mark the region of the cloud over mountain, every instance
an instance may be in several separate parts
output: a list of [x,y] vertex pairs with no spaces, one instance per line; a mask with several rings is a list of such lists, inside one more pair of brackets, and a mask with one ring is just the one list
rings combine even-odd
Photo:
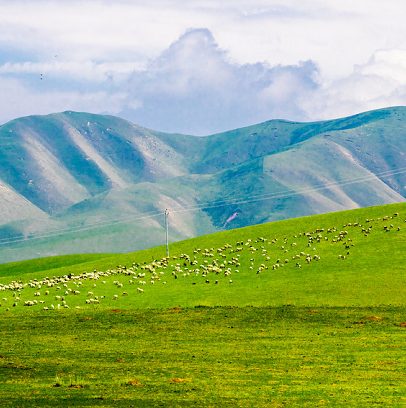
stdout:
[[[161,131],[202,135],[216,133],[245,126],[275,118],[302,121],[326,120],[389,106],[406,105],[406,50],[396,48],[376,50],[366,62],[355,64],[353,70],[330,77],[325,72],[326,63],[319,57],[300,60],[306,53],[300,51],[295,62],[282,62],[281,45],[269,44],[270,53],[261,61],[252,59],[248,62],[235,59],[236,52],[221,45],[231,43],[219,30],[213,30],[204,28],[189,28],[173,42],[170,35],[166,46],[153,57],[139,57],[137,45],[120,59],[108,52],[104,59],[91,52],[86,56],[83,49],[73,58],[71,53],[48,52],[46,58],[43,50],[34,58],[21,50],[12,58],[8,48],[0,58],[0,123],[22,116],[70,110],[117,115],[143,126]],[[244,29],[253,30],[252,20],[278,22],[275,15],[293,18],[291,9],[259,7],[250,13],[236,13]],[[302,24],[306,15],[295,16],[295,22]],[[244,48],[250,44],[250,33],[247,32]]]
[[314,93],[312,98],[304,102],[303,109],[314,119],[334,118],[349,115],[355,112],[370,110],[390,106],[406,105],[406,50],[394,49],[390,50],[377,50],[366,63],[355,66],[353,72],[349,75],[331,82],[319,88],[317,93]]
[[240,65],[230,60],[226,52],[219,47],[210,31],[206,29],[190,29],[157,58],[151,61],[146,70],[133,72],[129,79],[129,90],[124,109],[119,113],[135,122],[150,127],[174,132],[208,134],[267,120],[272,117],[306,119],[306,115],[300,107],[299,101],[315,91],[318,87],[316,80],[318,73],[316,65],[311,61],[301,62],[297,65],[272,67],[266,62]]

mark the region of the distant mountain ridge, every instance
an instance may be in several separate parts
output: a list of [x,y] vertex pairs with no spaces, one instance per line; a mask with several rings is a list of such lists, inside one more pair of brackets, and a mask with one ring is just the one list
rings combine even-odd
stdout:
[[310,123],[302,123],[276,120],[205,137],[163,133],[141,127],[116,117],[68,111],[44,116],[32,116],[17,119],[0,126],[0,262],[56,254],[79,252],[128,252],[162,244],[164,227],[162,213],[167,207],[170,212],[170,235],[172,241],[234,228],[305,215],[404,201],[406,196],[406,107],[394,107],[367,112],[342,119]]

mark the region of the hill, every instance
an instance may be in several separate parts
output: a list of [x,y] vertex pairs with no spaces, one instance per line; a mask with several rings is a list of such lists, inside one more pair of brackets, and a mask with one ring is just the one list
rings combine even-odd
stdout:
[[[166,257],[166,247],[159,247],[129,254],[95,254],[71,255],[24,261],[0,266],[0,290],[19,292],[19,302],[9,295],[2,305],[0,312],[4,313],[6,308],[11,308],[9,314],[21,310],[25,301],[42,300],[31,308],[36,311],[55,304],[55,296],[65,294],[65,299],[70,308],[78,307],[104,310],[114,308],[153,308],[211,306],[280,306],[286,304],[313,306],[375,306],[384,304],[399,305],[404,304],[406,281],[404,274],[404,249],[406,237],[406,203],[401,203],[280,221],[217,233],[171,244],[170,257]],[[97,304],[88,304],[88,299],[97,295]],[[72,295],[77,285],[81,287],[80,294]]]
[[140,127],[116,117],[72,112],[16,119],[0,127],[0,261],[6,262],[43,256],[84,252],[128,252],[160,245],[164,240],[164,209],[170,210],[170,242],[225,230],[301,216],[404,201],[406,196],[406,178],[404,169],[406,108],[398,107],[369,112],[342,119],[311,123],[298,123],[276,120],[207,137],[162,133]]

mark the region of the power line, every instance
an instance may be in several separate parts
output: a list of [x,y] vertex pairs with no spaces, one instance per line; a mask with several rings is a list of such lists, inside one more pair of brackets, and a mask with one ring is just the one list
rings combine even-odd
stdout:
[[168,225],[168,219],[169,213],[167,209],[165,209],[165,241],[166,245],[167,259],[169,256],[169,242]]
[[406,173],[406,167],[400,169],[360,177],[336,182],[331,182],[327,183],[295,190],[293,189],[272,193],[251,196],[249,199],[241,198],[242,199],[235,198],[237,199],[222,200],[214,202],[209,202],[191,206],[185,206],[178,210],[174,209],[170,210],[174,213],[203,209],[208,208],[212,208],[236,204],[241,204],[270,199],[281,198],[303,194],[324,189],[358,183],[371,180],[376,178],[383,177],[381,178],[392,176],[392,175]]
[[63,229],[59,229],[54,232],[50,231],[46,233],[40,233],[34,234],[28,237],[20,238],[19,237],[8,239],[9,238],[0,239],[0,246],[11,243],[17,243],[37,239],[47,238],[55,236],[67,234],[75,232],[79,232],[91,230],[97,228],[110,227],[108,226],[120,224],[127,222],[131,222],[148,218],[152,218],[164,214],[163,212],[157,212],[153,213],[151,212],[149,213],[141,214],[137,216],[129,216],[112,220],[94,223],[84,227],[72,227]]
[[[364,182],[377,178],[382,178],[389,177],[394,175],[406,173],[406,167],[396,169],[360,177],[343,180],[336,182],[330,182],[314,186],[297,189],[290,189],[278,192],[251,196],[250,198],[231,199],[208,202],[189,206],[183,206],[179,208],[172,208],[170,212],[175,213],[197,211],[212,208],[267,200],[295,196],[321,190]],[[6,238],[0,239],[0,246],[14,243],[18,243],[38,239],[42,239],[77,232],[88,231],[93,229],[107,227],[128,222],[132,222],[144,219],[157,217],[163,215],[167,217],[168,209],[163,212],[157,210],[139,214],[136,216],[128,216],[106,221],[95,222],[86,226],[81,226],[65,228],[54,231],[49,231],[45,233],[39,233],[26,237]]]

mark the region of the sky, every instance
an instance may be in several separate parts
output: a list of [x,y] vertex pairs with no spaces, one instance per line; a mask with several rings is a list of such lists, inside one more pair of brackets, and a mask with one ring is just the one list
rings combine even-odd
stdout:
[[163,132],[207,135],[276,119],[305,122],[338,118],[381,107],[406,105],[406,1],[402,0],[215,0],[79,0],[0,0],[0,125],[22,116],[54,113],[68,110],[115,115],[142,126]]

